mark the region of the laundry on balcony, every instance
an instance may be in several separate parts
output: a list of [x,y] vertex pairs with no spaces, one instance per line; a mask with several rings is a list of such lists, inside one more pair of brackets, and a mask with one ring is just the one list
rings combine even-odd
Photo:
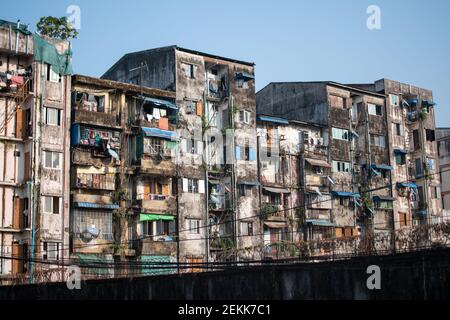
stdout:
[[119,205],[115,204],[101,204],[97,203],[81,202],[74,202],[74,206],[77,208],[96,209],[107,209],[112,210],[119,209]]
[[283,188],[267,187],[264,186],[263,189],[268,192],[273,193],[283,194],[287,194],[292,193],[287,189]]
[[306,158],[305,161],[311,165],[316,167],[331,168],[332,166],[330,164],[323,160],[313,159]]
[[361,195],[358,193],[349,192],[339,191],[334,191],[333,190],[332,195],[336,197],[347,198],[361,198]]
[[156,106],[170,109],[174,110],[178,110],[178,107],[173,103],[169,101],[154,98],[146,97],[142,97],[142,96],[139,98],[143,100],[143,104],[150,104]]
[[177,140],[177,136],[176,132],[169,131],[156,128],[149,128],[143,127],[142,130],[146,137],[157,137],[168,140],[175,141]]
[[140,215],[140,219],[138,219],[142,222],[147,221],[173,221],[175,220],[175,216],[171,215],[161,214],[153,214],[141,213]]

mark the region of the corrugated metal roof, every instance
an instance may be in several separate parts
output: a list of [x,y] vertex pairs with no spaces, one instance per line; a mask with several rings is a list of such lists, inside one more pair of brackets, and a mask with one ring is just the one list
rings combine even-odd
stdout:
[[177,140],[177,133],[175,132],[164,130],[163,130],[156,128],[151,128],[143,127],[142,129],[144,133],[147,137],[157,137],[174,141]]
[[84,202],[76,202],[75,201],[74,206],[80,208],[99,209],[108,209],[112,210],[119,209],[119,205],[115,204],[103,204]]

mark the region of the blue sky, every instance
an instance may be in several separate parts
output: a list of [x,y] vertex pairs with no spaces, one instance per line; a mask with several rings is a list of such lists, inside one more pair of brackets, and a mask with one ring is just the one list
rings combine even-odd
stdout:
[[[450,18],[450,1],[446,0],[370,0],[258,1],[166,0],[162,1],[114,0],[58,0],[22,1],[7,1],[2,6],[0,18],[15,21],[19,18],[33,30],[38,18],[45,15],[64,16],[69,5],[78,5],[81,10],[81,27],[79,38],[74,41],[74,69],[76,73],[99,76],[124,54],[128,52],[175,44],[197,50],[256,63],[257,90],[272,81],[304,81],[331,80],[344,83],[370,82],[385,77],[432,89],[437,103],[437,125],[450,127]],[[366,8],[373,3],[381,8],[381,30],[369,31],[366,26]]]

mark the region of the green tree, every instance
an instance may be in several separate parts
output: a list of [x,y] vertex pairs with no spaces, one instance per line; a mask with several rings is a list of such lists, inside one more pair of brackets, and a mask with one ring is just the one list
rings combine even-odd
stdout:
[[36,26],[37,30],[40,35],[44,35],[52,38],[64,40],[71,38],[77,38],[79,32],[71,26],[66,17],[57,18],[57,17],[48,16],[46,17],[41,17],[39,21]]

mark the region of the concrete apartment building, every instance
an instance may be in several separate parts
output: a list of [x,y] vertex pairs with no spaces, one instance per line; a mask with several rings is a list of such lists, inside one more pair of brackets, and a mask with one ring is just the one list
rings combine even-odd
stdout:
[[180,146],[177,156],[177,181],[174,186],[178,190],[177,197],[178,258],[180,262],[202,262],[220,260],[253,259],[255,251],[246,249],[261,245],[260,236],[262,226],[258,217],[258,187],[256,141],[256,105],[254,75],[254,64],[199,52],[175,46],[161,48],[126,54],[104,74],[102,78],[171,91],[176,95],[175,102],[179,110],[177,128]]
[[[108,263],[116,261],[163,262],[176,262],[177,255],[176,228],[177,209],[176,202],[176,186],[177,178],[174,158],[177,145],[176,131],[178,109],[175,105],[175,94],[171,92],[75,74],[72,79],[71,176],[71,248],[72,258],[82,266],[94,261]],[[155,274],[154,269],[110,269],[107,273],[116,275],[147,274]],[[83,269],[85,276],[105,275],[105,270]],[[155,114],[157,109],[160,116],[156,119],[149,116]]]
[[[58,267],[58,259],[68,258],[69,230],[69,148],[71,66],[69,46],[66,42],[47,39],[31,34],[23,25],[0,20],[0,180],[0,206],[2,214],[0,226],[0,243],[1,251],[0,276],[24,274],[28,272],[38,273],[46,269]],[[29,258],[46,261],[42,264],[29,262]]]
[[[326,162],[331,166],[331,175],[319,181],[324,185],[311,185],[311,179],[303,184],[307,198],[312,186],[319,188],[313,190],[324,195],[319,187],[328,187],[332,198],[330,225],[336,230],[332,236],[346,238],[358,236],[368,231],[375,232],[380,241],[388,246],[391,230],[410,228],[413,224],[438,222],[441,211],[435,195],[439,192],[439,181],[431,175],[427,178],[423,177],[425,168],[429,174],[436,170],[437,152],[434,136],[434,112],[431,91],[402,85],[388,80],[383,80],[371,85],[345,85],[329,82],[271,83],[257,93],[257,102],[258,114],[298,121],[321,126],[321,140],[315,142],[325,147],[328,158]],[[302,130],[298,130],[285,138],[295,141]],[[409,142],[413,135],[416,139],[416,145],[411,146]],[[300,167],[300,172],[307,172],[307,160],[305,165]],[[301,213],[299,219],[310,218],[306,210],[306,216]],[[411,95],[407,95],[399,88],[408,89]],[[425,209],[425,203],[429,203],[429,207]],[[323,205],[327,201],[320,201]]]
[[442,204],[444,211],[444,217],[447,222],[450,217],[450,128],[436,128],[436,138],[438,146],[439,161],[440,165],[441,189],[441,194]]

